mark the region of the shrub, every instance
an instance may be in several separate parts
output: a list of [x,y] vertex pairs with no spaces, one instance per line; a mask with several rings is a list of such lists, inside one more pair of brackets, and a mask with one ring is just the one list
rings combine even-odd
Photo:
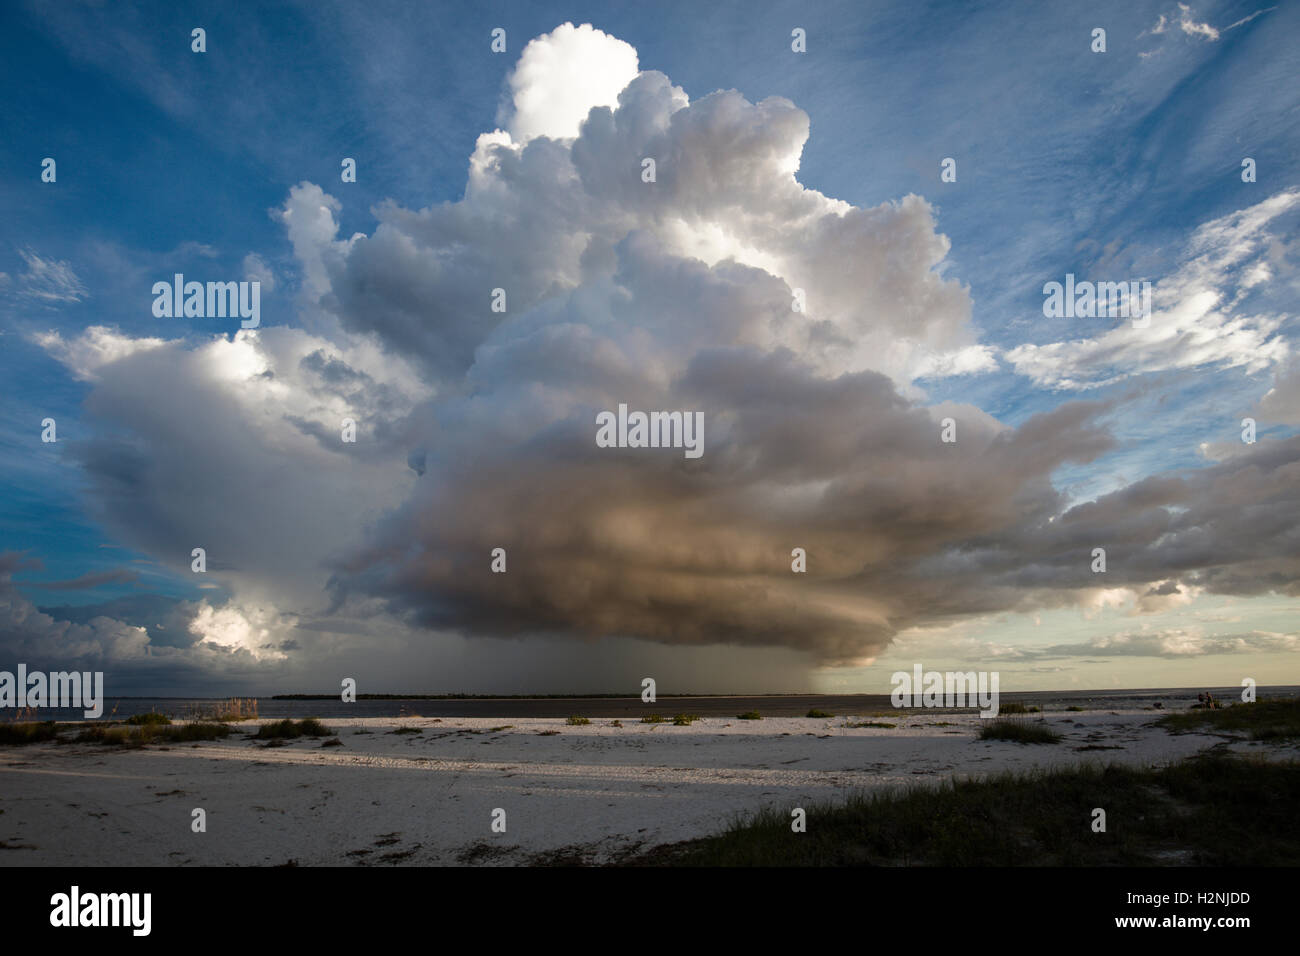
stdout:
[[317,737],[327,737],[334,736],[334,732],[327,727],[316,718],[308,718],[297,722],[287,719],[262,725],[255,736],[258,739],[294,739],[302,736]]
[[125,721],[129,725],[169,725],[173,722],[166,716],[157,712],[150,712],[134,715]]
[[23,745],[57,739],[58,725],[53,721],[39,722],[7,723],[0,724],[0,745]]
[[1046,724],[1007,720],[992,720],[982,724],[979,733],[979,739],[986,740],[996,739],[1016,742],[1024,744],[1057,743],[1062,739],[1060,735],[1053,731]]

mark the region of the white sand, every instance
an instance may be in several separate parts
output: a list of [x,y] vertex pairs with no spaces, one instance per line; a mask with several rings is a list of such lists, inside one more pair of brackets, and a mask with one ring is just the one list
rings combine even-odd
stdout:
[[[245,722],[224,742],[135,749],[51,743],[0,749],[0,846],[0,865],[274,865],[293,860],[300,865],[526,863],[564,848],[586,862],[605,861],[629,849],[705,835],[723,827],[735,814],[767,805],[789,808],[841,797],[847,791],[1091,760],[1151,764],[1172,761],[1222,741],[1200,733],[1175,736],[1151,725],[1161,712],[1135,711],[1048,714],[1043,719],[1066,738],[1060,745],[1030,745],[976,740],[979,717],[934,710],[921,715],[848,718],[898,723],[897,728],[844,728],[845,718],[704,719],[685,727],[594,718],[589,726],[567,726],[559,719],[381,718],[323,721],[339,731],[343,746],[322,749],[320,739],[300,739],[269,749],[242,738],[260,722]],[[207,833],[191,833],[191,810],[206,810]],[[491,832],[493,808],[506,809],[507,833]],[[1088,744],[1122,747],[1114,750],[1077,751]],[[420,728],[421,734],[393,735],[396,727]],[[1262,748],[1239,742],[1234,749],[1258,753]]]

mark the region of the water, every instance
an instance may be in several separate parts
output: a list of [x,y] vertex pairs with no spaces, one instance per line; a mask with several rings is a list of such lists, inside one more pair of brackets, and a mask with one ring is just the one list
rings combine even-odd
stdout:
[[[857,715],[894,710],[889,695],[808,695],[660,697],[655,704],[643,704],[639,697],[582,698],[366,699],[346,704],[336,698],[315,700],[256,698],[259,718],[388,718],[402,716],[451,717],[549,717],[634,718],[653,713],[665,714],[690,713],[705,717],[731,717],[750,710],[771,717],[804,716],[812,707],[838,715]],[[1150,707],[1158,700],[1167,711],[1185,710],[1195,703],[1198,691],[1207,690],[1225,705],[1240,699],[1241,687],[1025,692],[1000,694],[1000,703],[1019,702],[1047,713],[1064,711],[1073,706],[1089,710],[1119,710]],[[196,698],[135,697],[106,699],[102,720],[119,719],[153,711],[176,717],[190,717],[212,712],[224,699]],[[21,714],[24,720],[84,720],[82,708],[41,708],[35,715]],[[1260,700],[1299,697],[1299,686],[1258,687],[1257,694]],[[16,710],[0,711],[0,720],[17,718]]]

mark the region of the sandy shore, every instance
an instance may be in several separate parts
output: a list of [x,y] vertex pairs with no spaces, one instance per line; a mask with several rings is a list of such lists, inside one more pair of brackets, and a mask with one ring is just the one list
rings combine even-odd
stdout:
[[[244,722],[226,741],[129,749],[48,743],[0,749],[0,865],[343,865],[520,864],[557,861],[605,862],[636,849],[716,832],[738,813],[770,805],[790,808],[843,796],[844,792],[1086,761],[1150,764],[1176,760],[1223,741],[1201,733],[1176,736],[1152,725],[1162,712],[1137,710],[1049,714],[1041,717],[1066,739],[1057,745],[977,741],[978,716],[939,711],[846,719],[895,723],[895,727],[845,728],[846,718],[702,719],[687,727],[594,719],[589,726],[568,726],[558,718],[376,718],[323,721],[338,733],[343,746],[321,748],[321,739],[300,739],[272,748],[243,738],[260,722]],[[191,832],[192,809],[206,810],[207,833]],[[506,810],[506,833],[491,832],[495,808]],[[1257,754],[1263,748],[1237,742],[1232,748]]]

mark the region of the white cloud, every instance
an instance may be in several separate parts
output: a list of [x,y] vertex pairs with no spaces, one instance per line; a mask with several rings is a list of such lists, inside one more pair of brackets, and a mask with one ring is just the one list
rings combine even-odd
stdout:
[[67,303],[74,303],[86,298],[88,294],[84,286],[67,261],[44,259],[30,249],[19,249],[19,255],[24,259],[25,271],[17,277],[16,291],[19,296],[50,306]]
[[144,337],[138,338],[123,334],[119,330],[102,326],[92,326],[69,342],[57,331],[33,334],[33,341],[66,366],[76,379],[84,381],[95,381],[100,368],[143,351],[159,348],[169,344],[164,339]]
[[[1079,390],[1099,387],[1139,374],[1207,365],[1242,368],[1255,373],[1287,360],[1291,349],[1279,331],[1296,316],[1289,313],[1247,313],[1240,307],[1247,294],[1270,274],[1268,264],[1273,238],[1268,226],[1278,217],[1300,207],[1300,189],[1291,189],[1199,227],[1188,243],[1183,261],[1172,274],[1154,283],[1152,313],[1148,326],[1140,329],[1126,318],[1113,328],[1093,336],[1041,345],[1025,344],[1004,353],[1017,372],[1046,387]],[[1096,325],[1113,320],[1097,319],[1045,320]]]
[[632,46],[587,24],[577,27],[567,22],[548,34],[534,38],[525,47],[516,66],[507,79],[510,98],[498,120],[518,144],[536,137],[571,138],[578,134],[580,124],[594,106],[615,107],[619,94],[638,73],[638,55]]

